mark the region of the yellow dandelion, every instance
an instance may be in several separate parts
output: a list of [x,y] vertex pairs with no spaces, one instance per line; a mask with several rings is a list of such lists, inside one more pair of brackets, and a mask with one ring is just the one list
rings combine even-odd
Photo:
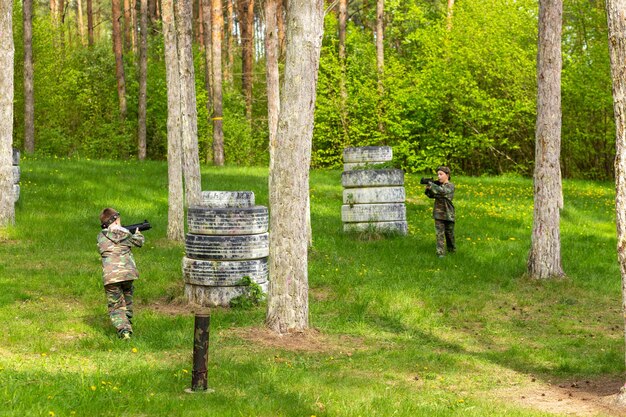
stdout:
[[52,417],[56,416],[55,415],[55,412],[53,411],[49,411],[48,415]]
[[186,374],[188,373],[188,370],[186,369],[182,369],[182,372]]
[[89,388],[93,391],[96,391],[97,387],[94,385],[93,385]]
[[137,353],[138,351],[139,350],[135,347],[134,346],[131,350],[133,353]]
[[45,353],[41,353],[42,358],[43,357],[46,357],[48,355]]

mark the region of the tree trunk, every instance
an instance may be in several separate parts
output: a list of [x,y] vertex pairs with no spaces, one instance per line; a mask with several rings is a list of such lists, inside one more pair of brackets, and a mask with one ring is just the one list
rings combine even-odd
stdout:
[[57,5],[58,9],[57,14],[59,21],[59,33],[58,33],[60,45],[60,50],[62,59],[64,58],[65,46],[65,25],[64,27],[65,19],[65,0],[58,0]]
[[561,263],[560,232],[560,210],[563,206],[560,166],[561,118],[561,101],[560,97],[561,81],[561,54],[562,0],[539,0],[539,34],[537,64],[537,77],[538,83],[534,191],[534,214],[531,247],[528,263],[528,272],[531,278],[544,279],[564,276]]
[[283,57],[285,49],[285,38],[284,17],[284,13],[283,0],[276,0],[276,12],[277,28],[278,38],[279,52],[279,56]]
[[446,17],[447,23],[447,28],[448,32],[452,30],[453,18],[453,16],[454,0],[447,0],[447,19]]
[[307,258],[308,240],[306,223],[307,203],[309,192],[309,174],[317,78],[323,29],[324,0],[293,0],[289,2],[287,16],[287,40],[284,82],[282,90],[274,163],[269,178],[271,215],[270,236],[270,282],[266,322],[270,329],[278,333],[305,330],[308,326],[308,262]]
[[138,158],[143,161],[146,157],[146,123],[147,101],[147,47],[148,21],[147,0],[140,0],[140,38],[139,61],[139,86],[138,109]]
[[203,42],[205,46],[204,50],[205,54],[205,69],[204,74],[205,82],[205,86],[208,96],[206,103],[207,112],[208,116],[212,114],[213,98],[213,85],[212,74],[213,70],[212,57],[212,12],[211,8],[212,8],[211,0],[200,0],[202,15],[202,24],[203,28],[202,30]]
[[[626,330],[626,289],[626,72],[624,71],[626,59],[626,20],[623,15],[626,11],[626,0],[607,0],[606,4],[610,58],[613,87],[613,95],[614,115],[616,131],[616,150],[615,167],[616,189],[616,213],[617,247],[618,260],[620,265],[622,288],[622,315],[624,319],[624,325]],[[622,405],[626,404],[626,385],[621,389],[616,401]]]
[[384,78],[384,20],[384,0],[377,0],[376,27],[376,44],[377,66],[377,70],[378,106],[378,129],[380,133],[384,133],[384,88],[383,80]]
[[234,51],[234,19],[233,0],[226,0],[227,10],[227,50],[227,57],[226,64],[224,70],[224,78],[228,84],[232,84],[233,82]]
[[168,148],[168,221],[167,236],[169,240],[180,242],[184,241],[183,179],[182,174],[182,144],[180,81],[177,41],[174,20],[174,11],[173,0],[162,0],[162,9],[165,61],[168,104],[167,126]]
[[83,9],[82,0],[77,0],[77,21],[78,29],[81,41],[81,45],[85,46],[85,29],[84,24]]
[[87,20],[88,40],[88,44],[90,47],[94,45],[94,35],[93,12],[93,0],[86,0],[87,2]]
[[223,94],[222,93],[222,42],[223,26],[222,0],[212,0],[211,20],[212,24],[211,32],[212,36],[212,41],[213,87],[213,161],[215,166],[223,166],[225,161],[224,152],[223,118],[222,105]]
[[253,64],[254,60],[253,51],[254,21],[254,0],[238,0],[238,16],[239,16],[242,50],[242,86],[245,103],[245,115],[250,123],[252,119],[252,98],[253,76]]
[[123,60],[122,34],[120,24],[121,16],[121,7],[120,0],[112,0],[112,29],[113,47],[116,64],[116,68],[117,88],[119,101],[120,115],[122,119],[126,119],[127,107],[125,93],[125,78]]
[[14,49],[12,23],[12,15],[13,1],[0,1],[0,68],[4,68],[0,73],[0,227],[4,227],[15,223],[15,206],[13,186],[12,154],[13,134],[14,64]]
[[123,14],[124,18],[124,23],[123,27],[124,31],[124,51],[128,53],[131,49],[131,37],[132,21],[130,0],[123,0],[124,10]]
[[282,0],[265,0],[265,7],[266,30],[265,39],[266,67],[266,78],[268,109],[269,151],[270,161],[270,170],[272,169],[274,154],[274,150],[276,146],[276,134],[278,122],[278,116],[280,108],[279,83],[279,78],[278,55],[279,44],[277,22],[277,4]]
[[191,0],[178,0],[175,7],[175,15],[178,49],[181,96],[182,130],[183,158],[183,167],[186,201],[188,206],[199,204],[201,199],[201,181],[197,125],[197,116],[194,67],[192,45],[192,7]]
[[131,12],[132,20],[131,41],[132,49],[135,54],[139,55],[138,46],[139,42],[137,40],[138,27],[137,14],[137,0],[131,0]]
[[34,74],[32,44],[32,14],[33,0],[23,0],[23,31],[24,53],[24,148],[27,153],[33,153],[35,148],[34,133]]
[[338,39],[339,43],[338,48],[338,53],[340,69],[341,74],[340,75],[339,85],[340,93],[340,119],[342,123],[343,130],[344,148],[349,146],[349,135],[348,122],[347,101],[348,95],[346,85],[346,33],[348,4],[348,0],[339,0],[338,27]]

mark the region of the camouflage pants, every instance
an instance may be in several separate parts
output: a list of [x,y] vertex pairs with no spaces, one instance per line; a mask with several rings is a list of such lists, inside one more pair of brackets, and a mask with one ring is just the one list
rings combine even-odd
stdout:
[[447,247],[448,252],[452,253],[456,251],[455,239],[454,234],[454,228],[455,222],[451,221],[441,220],[435,220],[435,226],[437,242],[437,255],[444,255]]
[[133,298],[134,286],[132,280],[107,285],[104,287],[106,295],[108,308],[108,314],[113,325],[117,330],[118,334],[125,330],[132,332],[132,327],[131,320],[133,316]]

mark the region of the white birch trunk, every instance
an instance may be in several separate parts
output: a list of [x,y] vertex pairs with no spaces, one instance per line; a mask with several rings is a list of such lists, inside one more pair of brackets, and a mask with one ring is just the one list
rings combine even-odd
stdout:
[[[613,97],[616,132],[616,153],[615,166],[616,188],[616,219],[618,260],[620,265],[622,288],[622,313],[624,320],[626,339],[626,0],[607,0],[606,4],[608,27],[609,46],[613,87]],[[626,404],[626,386],[623,386],[616,400],[622,404]]]
[[14,49],[12,25],[12,12],[13,2],[9,0],[1,0],[0,5],[0,68],[4,68],[0,73],[0,228],[15,223],[15,210],[14,203],[12,157],[13,130],[14,68]]
[[284,83],[281,92],[281,109],[279,117],[274,163],[270,175],[270,205],[272,214],[270,222],[270,282],[266,323],[270,329],[278,333],[305,330],[308,326],[308,260],[307,205],[309,193],[309,174],[316,88],[323,28],[323,0],[291,0],[289,4],[287,14],[287,41]]
[[563,205],[560,165],[561,119],[561,36],[563,4],[561,0],[539,0],[539,36],[537,62],[537,72],[538,86],[534,186],[534,215],[531,246],[528,263],[529,277],[537,279],[546,279],[564,276],[561,261],[560,222],[560,210]]

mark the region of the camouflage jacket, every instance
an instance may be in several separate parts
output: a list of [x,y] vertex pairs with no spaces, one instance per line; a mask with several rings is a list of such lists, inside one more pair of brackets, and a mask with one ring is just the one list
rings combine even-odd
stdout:
[[454,197],[454,193],[455,187],[453,183],[450,182],[440,185],[431,183],[430,189],[425,189],[425,194],[430,198],[435,198],[433,210],[433,218],[437,220],[455,221],[455,209],[452,201]]
[[141,247],[145,240],[144,236],[140,233],[133,234],[127,230],[121,227],[110,227],[103,230],[98,234],[97,241],[98,249],[102,257],[103,275],[103,284],[107,285],[124,281],[137,279],[139,275],[136,266],[131,250],[134,247]]

